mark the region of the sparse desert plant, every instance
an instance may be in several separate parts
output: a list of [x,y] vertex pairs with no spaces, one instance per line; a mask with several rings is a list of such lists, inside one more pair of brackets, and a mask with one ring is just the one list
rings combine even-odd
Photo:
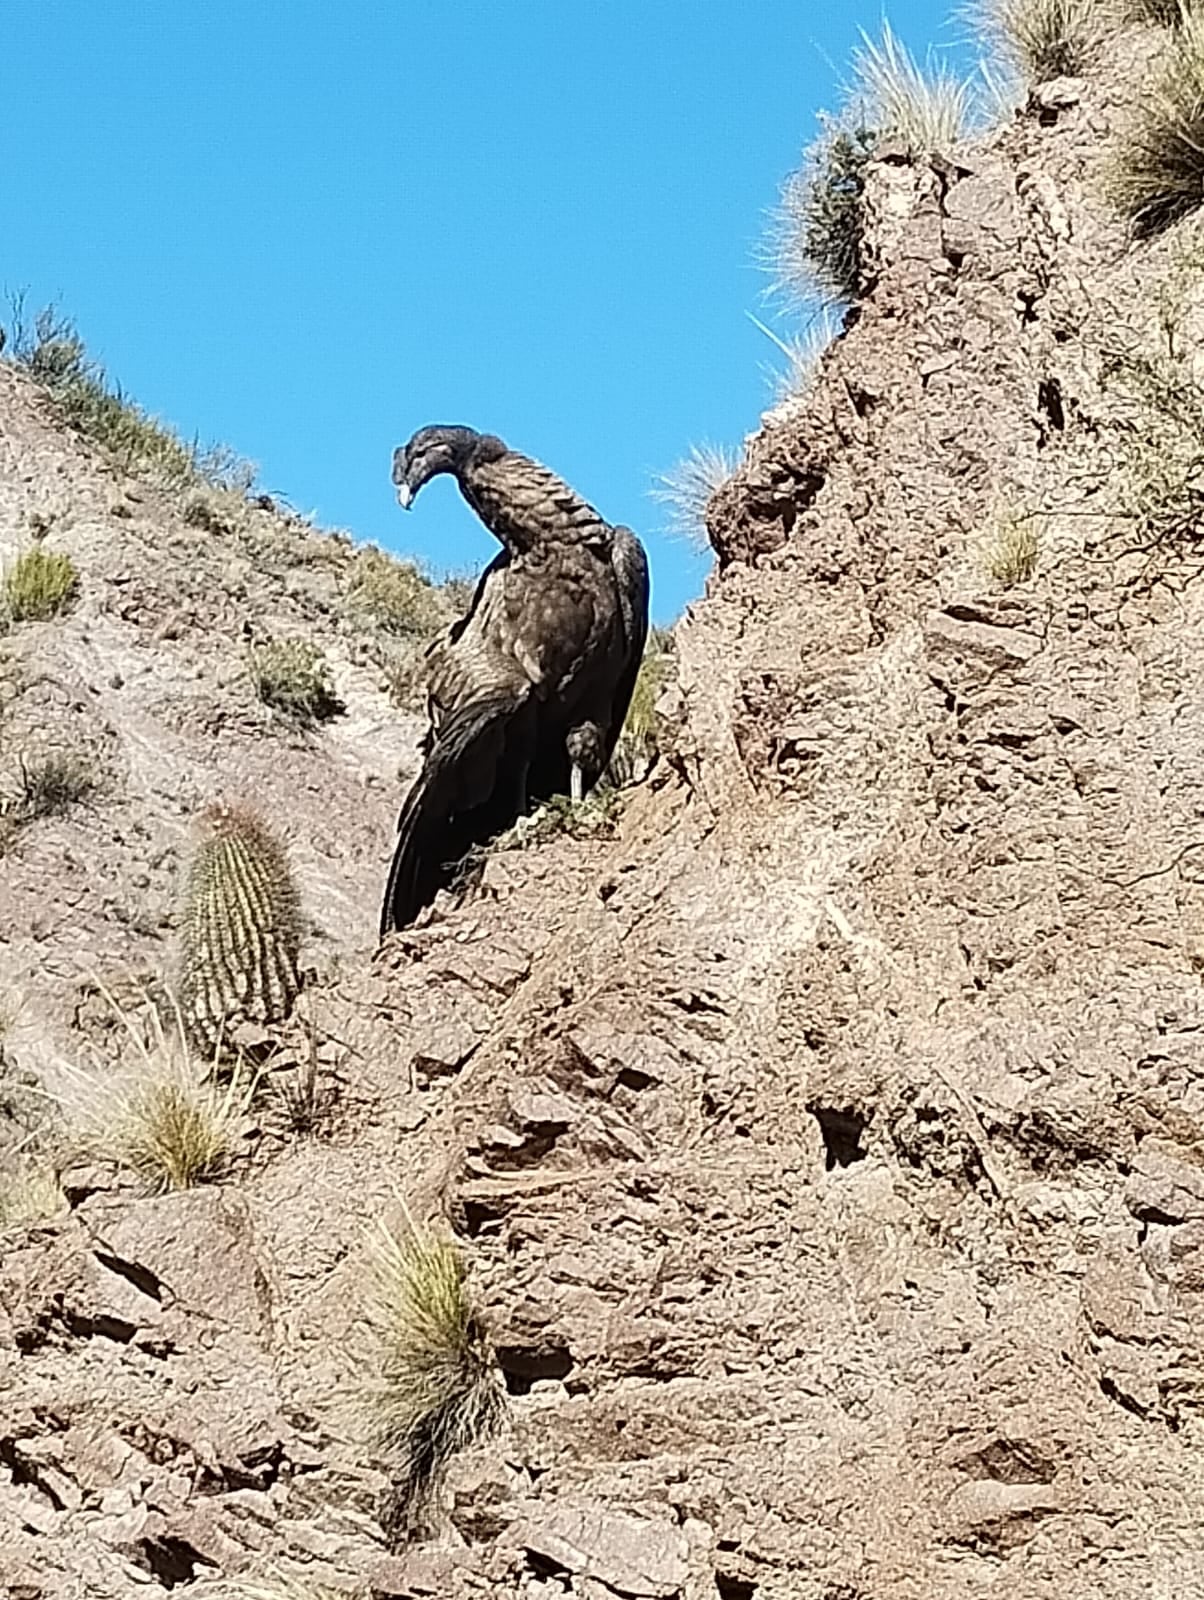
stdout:
[[652,628],[650,632],[624,725],[607,769],[607,781],[616,788],[641,780],[658,751],[655,705],[665,684],[670,665],[670,636],[666,630]]
[[326,658],[318,647],[300,639],[272,640],[252,647],[249,656],[250,671],[259,700],[298,725],[311,725],[340,714],[344,707],[332,690]]
[[78,572],[70,557],[64,553],[47,550],[43,544],[37,543],[20,555],[4,575],[3,590],[5,606],[11,619],[16,622],[48,620],[65,610],[77,592],[79,583]]
[[352,568],[347,591],[348,602],[351,608],[385,631],[396,635],[421,635],[429,632],[438,625],[439,618],[432,586],[413,563],[395,560],[382,551],[369,547],[359,552]]
[[1160,233],[1196,210],[1204,199],[1204,12],[1185,11],[1180,28],[1169,38],[1165,54],[1131,110],[1129,122],[1111,154],[1106,175],[1106,191],[1136,237],[1148,237]]
[[989,576],[1006,587],[1029,580],[1036,571],[1039,552],[1038,522],[1035,515],[1002,510],[995,517],[986,563]]
[[1193,376],[1188,360],[1157,350],[1117,347],[1107,353],[1103,374],[1105,386],[1117,407],[1112,426],[1118,457],[1113,483],[1119,514],[1127,531],[1121,536],[1130,547],[1151,550],[1185,549],[1197,545],[1204,531],[1204,391]]
[[816,296],[845,302],[857,299],[863,286],[864,194],[865,172],[877,138],[873,131],[857,123],[847,127],[836,120],[821,115],[821,133],[804,154],[800,167],[786,178],[771,216],[767,239],[760,253],[771,278],[771,289],[792,303],[807,304]]
[[853,55],[854,75],[853,101],[865,105],[865,119],[882,140],[903,144],[913,156],[946,150],[966,136],[972,120],[973,94],[969,80],[959,78],[945,66],[931,60],[922,68],[884,21],[879,42],[873,40],[862,30],[862,42]]
[[43,817],[63,815],[73,806],[88,798],[98,786],[92,766],[85,757],[75,752],[51,751],[43,754],[22,758],[19,764],[20,790],[15,809],[21,823]]
[[113,1161],[135,1173],[152,1193],[182,1190],[220,1177],[235,1149],[239,1120],[249,1101],[252,1086],[242,1072],[233,1073],[224,1087],[209,1081],[206,1069],[193,1060],[178,1018],[167,1028],[155,1007],[149,1010],[149,1031],[137,1027],[129,1014],[116,1007],[129,1039],[128,1059],[118,1069],[90,1072],[74,1069],[65,1075],[66,1085],[58,1100],[77,1143],[94,1156]]
[[42,1222],[62,1214],[67,1208],[66,1200],[55,1173],[49,1166],[27,1159],[19,1159],[6,1169],[0,1169],[0,1230],[17,1225]]
[[772,372],[774,398],[778,403],[800,398],[807,393],[815,379],[821,357],[837,336],[838,329],[828,309],[823,309],[814,317],[803,332],[783,338],[759,319],[750,315],[750,320],[770,341],[781,354],[784,364]]
[[1042,82],[1059,77],[1079,75],[1095,63],[1107,38],[1115,29],[1115,7],[1107,0],[981,0],[972,13],[978,31],[991,42],[1001,58],[1030,82]]
[[201,836],[190,866],[184,894],[179,975],[180,1010],[189,1039],[206,1053],[214,1057],[230,1044],[231,1030],[246,1022],[267,1027],[287,1019],[300,989],[298,959],[302,930],[301,901],[284,849],[257,814],[244,807],[217,803],[201,815]]
[[47,388],[67,424],[102,448],[127,470],[141,474],[174,489],[200,481],[245,492],[253,484],[256,468],[222,445],[201,448],[197,442],[187,443],[177,433],[128,399],[91,357],[74,323],[50,304],[28,323],[22,296],[10,297],[10,323],[5,347],[7,355]]
[[668,471],[657,476],[656,485],[650,492],[652,498],[667,508],[667,531],[701,548],[708,543],[705,513],[708,504],[715,491],[733,476],[739,463],[735,453],[721,446],[706,444],[690,447],[688,454]]
[[454,1242],[412,1227],[400,1238],[382,1225],[370,1261],[370,1285],[364,1313],[370,1341],[349,1397],[371,1442],[389,1464],[395,1499],[389,1519],[395,1529],[408,1529],[426,1509],[451,1458],[461,1450],[498,1433],[505,1411],[504,1389],[485,1327],[470,1301],[463,1256]]

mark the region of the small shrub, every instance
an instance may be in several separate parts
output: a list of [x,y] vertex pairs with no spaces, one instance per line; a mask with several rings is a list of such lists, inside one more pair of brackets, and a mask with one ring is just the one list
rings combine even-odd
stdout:
[[359,553],[353,566],[348,586],[348,602],[354,610],[388,633],[400,635],[425,634],[438,625],[439,619],[432,586],[412,563],[396,561],[381,551],[369,547]]
[[174,430],[152,417],[111,383],[102,367],[90,357],[74,323],[51,304],[38,313],[31,327],[26,323],[22,298],[12,299],[8,349],[11,357],[47,388],[67,424],[102,448],[128,471],[147,476],[169,488],[182,488],[198,481],[247,493],[255,480],[256,468],[223,446],[202,447],[184,442]]
[[55,1174],[50,1168],[29,1162],[22,1162],[6,1170],[0,1169],[0,1230],[17,1225],[39,1223],[63,1214],[67,1209],[67,1202]]
[[391,1466],[395,1500],[389,1520],[398,1528],[407,1528],[427,1506],[451,1458],[462,1449],[498,1433],[505,1411],[504,1390],[486,1331],[472,1305],[466,1285],[464,1261],[455,1243],[414,1231],[403,1241],[382,1226],[379,1242],[371,1258],[371,1287],[366,1314],[372,1340],[352,1397],[372,1441]]
[[866,104],[866,119],[882,140],[901,143],[915,156],[944,151],[965,137],[970,128],[973,99],[969,81],[958,78],[945,67],[930,61],[923,69],[895,36],[887,23],[883,23],[880,42],[874,42],[862,31],[862,44],[854,53],[854,100]]
[[1195,211],[1204,199],[1204,14],[1186,12],[1180,29],[1171,37],[1165,57],[1131,111],[1130,121],[1111,155],[1105,181],[1111,201],[1128,222],[1136,238],[1156,235]]
[[1031,579],[1036,571],[1039,552],[1038,526],[1035,516],[1002,512],[996,519],[993,539],[987,554],[987,568],[991,577],[1006,587]]
[[241,1073],[235,1073],[224,1088],[209,1082],[205,1071],[192,1060],[181,1024],[166,1030],[157,1011],[151,1009],[149,1037],[114,1003],[133,1049],[130,1065],[95,1075],[77,1071],[69,1074],[69,1088],[60,1098],[66,1118],[80,1144],[97,1158],[112,1160],[136,1174],[152,1193],[182,1190],[219,1177],[225,1169],[236,1145],[238,1122],[250,1098],[250,1087]]
[[670,666],[670,637],[664,630],[652,629],[650,633],[626,718],[607,770],[607,779],[615,788],[640,781],[646,773],[658,750],[657,723],[655,705],[665,685]]
[[980,31],[993,42],[1002,58],[1031,82],[1041,82],[1063,76],[1077,76],[1097,62],[1103,44],[1116,25],[1110,7],[1101,0],[983,0],[973,15]]
[[50,551],[39,542],[21,554],[5,574],[3,588],[6,609],[13,622],[49,620],[66,609],[78,591],[79,579],[77,570],[70,557],[63,553]]
[[333,693],[324,656],[319,648],[301,639],[272,641],[252,648],[250,655],[250,669],[257,695],[262,702],[298,724],[311,724],[330,719],[343,711],[343,705]]
[[97,787],[92,767],[84,757],[70,752],[50,752],[43,755],[22,760],[20,764],[21,787],[16,808],[21,821],[65,814],[71,807],[87,799]]
[[1112,425],[1118,453],[1114,485],[1119,513],[1130,530],[1129,541],[1135,548],[1184,549],[1197,544],[1204,532],[1204,391],[1193,377],[1187,360],[1164,352],[1117,348],[1108,352],[1104,370],[1105,386],[1119,406]]
[[651,490],[651,497],[667,508],[667,531],[703,548],[708,542],[705,515],[707,506],[714,493],[733,476],[739,463],[736,454],[722,447],[705,444],[690,447],[689,453],[671,469],[657,477],[657,486]]
[[822,132],[805,153],[801,167],[786,179],[771,217],[769,236],[761,255],[771,275],[773,290],[791,301],[806,305],[818,294],[839,301],[858,299],[863,285],[864,194],[865,172],[877,136],[863,125],[845,127],[830,119],[821,118]]

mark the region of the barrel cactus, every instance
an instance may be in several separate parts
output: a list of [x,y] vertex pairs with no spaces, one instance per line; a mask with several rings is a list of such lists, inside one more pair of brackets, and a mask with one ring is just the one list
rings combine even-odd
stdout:
[[283,848],[256,813],[241,807],[217,803],[202,815],[202,833],[186,884],[179,991],[183,1018],[196,1048],[217,1055],[242,1023],[269,1026],[287,1018],[299,990],[298,955],[302,922],[300,900]]

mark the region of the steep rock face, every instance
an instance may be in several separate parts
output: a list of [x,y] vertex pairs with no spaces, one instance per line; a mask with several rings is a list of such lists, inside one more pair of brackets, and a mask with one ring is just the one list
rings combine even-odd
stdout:
[[[22,1595],[146,1593],[282,1561],[370,1593],[774,1600],[933,1600],[1190,1592],[1204,1581],[1200,1508],[1204,1134],[1200,988],[1201,602],[1187,557],[1135,550],[1109,496],[1114,463],[1100,368],[1110,329],[1141,324],[1171,245],[1132,250],[1092,204],[1085,168],[1111,107],[1067,84],[980,148],[919,166],[886,156],[870,173],[871,251],[877,282],[803,400],[772,413],[709,512],[721,571],[679,632],[674,746],[607,836],[495,852],[471,892],[316,997],[346,1091],[334,1136],[260,1152],[235,1191],[147,1202],[100,1190],[6,1257],[0,1300],[13,1422],[0,1447],[13,1482],[0,1503]],[[402,1192],[413,1211],[447,1213],[465,1242],[513,1398],[511,1433],[454,1468],[443,1539],[389,1555],[370,1519],[381,1475],[342,1439],[333,1403],[353,1346],[368,1226]],[[984,576],[999,510],[1042,511],[1038,575],[1008,588]],[[215,1239],[227,1241],[229,1276],[210,1272]]]

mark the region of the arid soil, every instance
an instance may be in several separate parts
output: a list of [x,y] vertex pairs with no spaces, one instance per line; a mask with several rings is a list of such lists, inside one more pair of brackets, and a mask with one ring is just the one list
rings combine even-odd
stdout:
[[[717,572],[679,629],[659,762],[601,831],[495,851],[459,897],[373,955],[375,904],[418,725],[394,710],[338,620],[340,547],[264,511],[261,544],[184,525],[169,504],[112,476],[59,430],[26,379],[0,369],[0,549],[9,556],[45,498],[65,508],[50,541],[77,556],[85,587],[71,618],[16,627],[6,640],[5,765],[33,738],[86,742],[109,777],[87,811],[30,826],[0,862],[0,979],[23,1003],[4,1040],[14,1127],[67,1064],[113,1048],[111,1019],[87,990],[170,975],[177,870],[197,806],[235,788],[285,828],[312,922],[307,1000],[333,1109],[313,1135],[283,1134],[264,1116],[226,1182],[156,1199],[98,1163],[66,1168],[69,1215],[4,1233],[0,1277],[0,1570],[17,1600],[203,1593],[277,1569],[350,1595],[681,1600],[1114,1600],[1204,1593],[1204,691],[1204,601],[1191,552],[1135,550],[1111,498],[1117,469],[1103,360],[1119,329],[1145,334],[1177,244],[1131,245],[1100,205],[1089,170],[1115,110],[1098,89],[1062,81],[986,141],[923,164],[885,156],[870,171],[872,287],[804,396],[771,412],[708,511]],[[390,1550],[378,1519],[384,1476],[341,1421],[373,1225],[402,1205],[459,1236],[510,1394],[506,1433],[455,1463],[432,1537]],[[273,722],[246,687],[244,633],[293,628],[327,647],[348,714],[302,740]],[[1040,512],[1037,572],[1014,583],[989,576],[1002,525],[1019,512]]]

